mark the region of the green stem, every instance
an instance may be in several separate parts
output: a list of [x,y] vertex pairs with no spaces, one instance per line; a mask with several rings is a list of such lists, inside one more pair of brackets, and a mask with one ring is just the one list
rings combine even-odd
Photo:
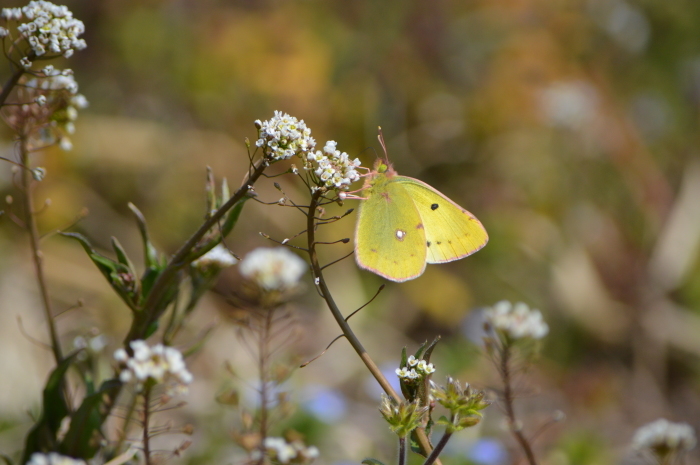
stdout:
[[405,465],[407,456],[407,449],[406,445],[407,439],[406,437],[399,437],[399,460],[398,465]]
[[[21,177],[21,190],[24,198],[25,212],[25,226],[29,236],[33,262],[42,301],[42,304],[49,331],[52,351],[57,365],[63,361],[63,358],[54,318],[43,266],[43,257],[40,247],[40,236],[33,207],[34,203],[32,187],[33,179],[32,173],[30,169],[23,169]],[[20,136],[20,157],[22,165],[29,167],[29,154],[26,136]]]
[[529,442],[518,425],[514,409],[513,400],[513,395],[511,383],[510,363],[511,353],[511,347],[509,342],[505,342],[502,347],[501,360],[501,365],[500,370],[504,387],[503,400],[505,407],[509,425],[509,429],[522,449],[528,461],[529,465],[537,465],[536,458]]
[[447,443],[451,437],[453,433],[446,431],[445,432],[438,443],[428,457],[424,463],[424,465],[431,465],[437,461],[439,456]]
[[[312,196],[307,215],[307,228],[308,250],[309,257],[314,276],[323,298],[344,335],[363,362],[385,392],[397,401],[402,400],[371,358],[345,319],[342,313],[333,299],[324,277],[316,252],[315,229],[315,213],[323,193],[318,189]],[[423,428],[419,428],[415,431],[420,447],[426,456],[433,450]]]
[[244,180],[241,186],[234,195],[211,216],[202,225],[173,256],[166,267],[156,280],[142,308],[146,315],[134,318],[132,325],[123,343],[130,352],[129,342],[142,338],[148,327],[160,317],[165,308],[161,308],[161,299],[178,272],[188,264],[186,259],[192,250],[205,235],[209,231],[216,226],[226,213],[247,194],[252,186],[262,174],[267,166],[266,160],[261,160],[254,169]]

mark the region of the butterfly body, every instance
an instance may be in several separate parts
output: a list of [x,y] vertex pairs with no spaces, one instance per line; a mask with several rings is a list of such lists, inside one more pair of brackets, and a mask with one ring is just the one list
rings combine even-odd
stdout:
[[359,266],[393,281],[401,282],[416,278],[424,272],[426,264],[443,263],[461,259],[481,249],[488,242],[488,235],[479,221],[470,213],[429,185],[416,179],[398,175],[385,160],[378,160],[365,183],[363,194],[366,198],[361,207],[355,233],[355,257]]

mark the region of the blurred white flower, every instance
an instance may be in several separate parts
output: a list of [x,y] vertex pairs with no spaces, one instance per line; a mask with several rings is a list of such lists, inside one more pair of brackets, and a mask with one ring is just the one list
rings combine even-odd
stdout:
[[125,383],[135,380],[137,391],[141,391],[146,382],[150,381],[160,384],[164,384],[168,393],[187,393],[187,384],[190,384],[193,378],[191,374],[186,368],[182,355],[177,349],[158,344],[150,348],[144,340],[137,340],[130,343],[134,356],[130,357],[123,347],[114,352],[114,359],[122,364],[122,369],[120,373],[120,380]]
[[585,81],[575,80],[573,81],[564,81],[551,83],[539,96],[539,105],[547,124],[557,127],[563,127],[575,130],[581,130],[592,124],[599,115],[599,96],[595,87]]
[[676,451],[685,451],[693,449],[696,444],[696,437],[693,429],[689,424],[683,423],[674,423],[664,419],[658,419],[639,428],[635,433],[632,442],[633,447],[638,450],[643,450],[650,449],[656,452],[666,453]]
[[221,269],[234,265],[239,262],[235,257],[226,247],[221,244],[218,244],[202,256],[193,262],[193,265],[197,267],[213,267]]
[[273,160],[279,160],[291,158],[293,156],[312,151],[315,146],[315,140],[310,136],[311,131],[305,124],[303,120],[298,119],[280,111],[275,111],[272,119],[263,122],[257,119],[255,123],[259,131],[259,138],[256,142],[257,146],[262,148],[270,155]]
[[542,316],[539,310],[529,308],[526,304],[519,302],[514,305],[507,301],[500,301],[490,308],[486,310],[485,315],[486,322],[496,331],[501,333],[512,339],[521,339],[525,338],[540,339],[547,335],[549,329],[547,324],[543,321]]
[[84,465],[87,463],[85,461],[61,455],[55,452],[45,454],[43,453],[33,453],[27,465]]
[[319,456],[319,450],[314,446],[307,447],[300,441],[295,441],[288,443],[284,438],[276,437],[267,437],[264,441],[263,445],[272,458],[283,464],[290,463],[291,460],[297,463],[309,463]]
[[240,265],[241,275],[253,282],[266,291],[284,291],[296,287],[301,277],[307,270],[307,263],[286,248],[279,247],[277,248],[258,248],[249,253],[242,261]]

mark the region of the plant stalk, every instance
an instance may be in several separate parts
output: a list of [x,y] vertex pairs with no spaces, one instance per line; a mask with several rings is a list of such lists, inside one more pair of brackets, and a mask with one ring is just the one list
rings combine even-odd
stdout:
[[513,395],[511,383],[511,375],[509,363],[511,356],[511,347],[509,342],[503,343],[503,349],[501,355],[501,373],[504,386],[503,400],[505,407],[509,425],[509,429],[522,449],[527,459],[529,465],[537,465],[536,459],[529,442],[523,434],[521,429],[518,425],[513,404]]
[[[346,338],[371,373],[386,393],[397,401],[402,400],[371,358],[349,325],[332,297],[319,264],[315,246],[315,213],[323,193],[319,190],[313,193],[307,214],[307,233],[309,257],[314,276],[318,281],[318,286],[327,305]],[[427,456],[431,453],[432,449],[430,442],[423,428],[417,428],[415,433],[423,453]],[[439,459],[435,462],[440,465]]]
[[[40,236],[33,207],[34,201],[32,188],[33,176],[30,169],[21,169],[21,191],[24,197],[25,213],[25,226],[29,236],[33,262],[42,301],[42,305],[47,323],[51,344],[52,351],[57,365],[63,361],[63,358],[53,313],[43,266],[43,257],[40,247]],[[29,166],[29,152],[27,146],[27,138],[23,135],[20,139],[20,154],[21,164],[28,168]]]

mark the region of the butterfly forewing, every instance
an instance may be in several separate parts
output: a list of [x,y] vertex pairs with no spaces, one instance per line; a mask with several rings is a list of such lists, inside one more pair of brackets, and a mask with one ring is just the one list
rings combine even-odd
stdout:
[[426,263],[443,263],[463,258],[481,249],[488,241],[488,235],[480,222],[470,213],[435,189],[419,180],[407,177],[397,176],[393,184],[402,186],[412,199],[422,221],[425,232],[427,251]]
[[360,267],[367,269],[388,279],[399,282],[415,278],[424,272],[426,260],[425,234],[420,214],[409,194],[401,183],[388,182],[385,176],[380,174],[369,189],[367,198],[361,207],[356,228],[356,260]]

